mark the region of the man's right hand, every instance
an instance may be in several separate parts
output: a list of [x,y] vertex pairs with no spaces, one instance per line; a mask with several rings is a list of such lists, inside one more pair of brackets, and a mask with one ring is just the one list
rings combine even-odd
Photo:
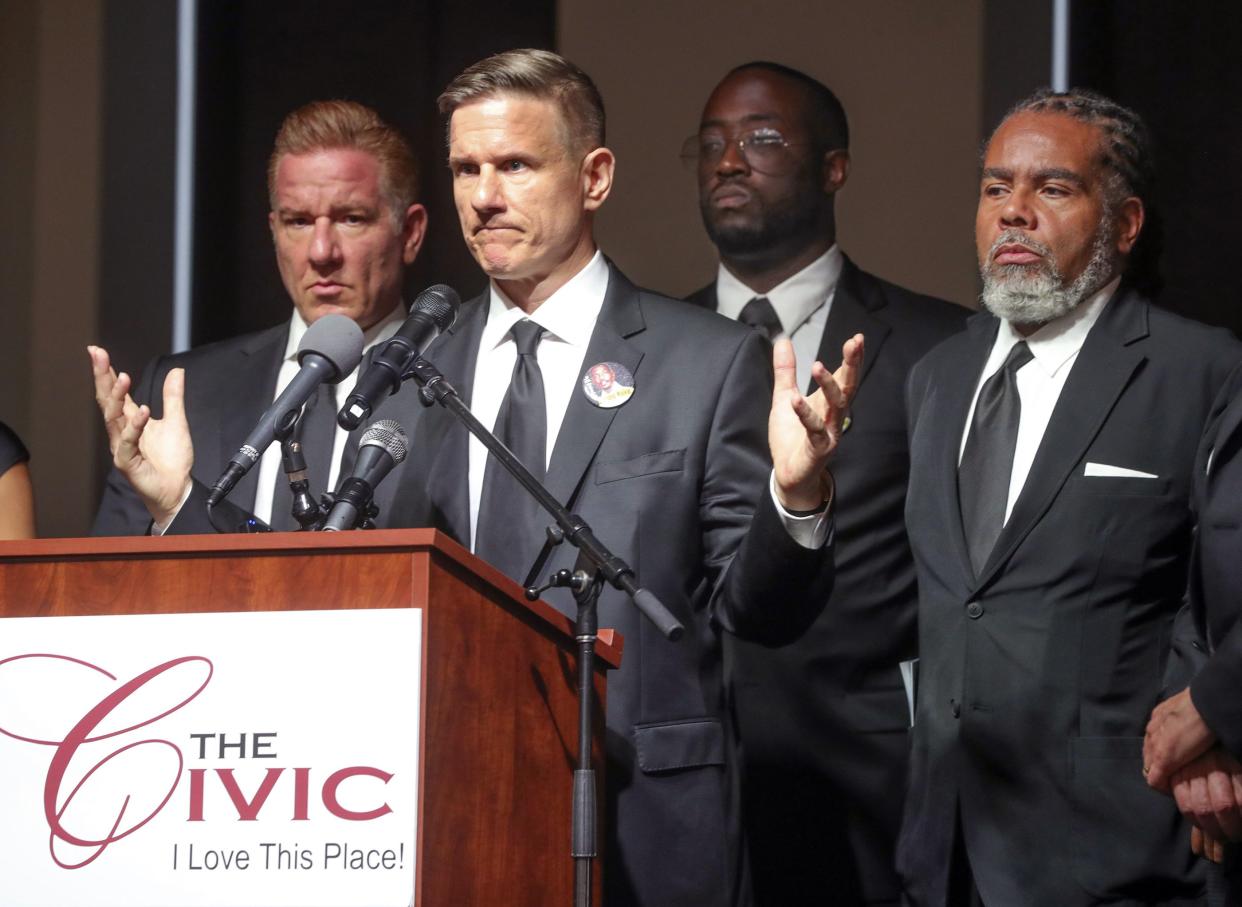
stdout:
[[191,487],[190,475],[193,464],[193,448],[184,409],[184,369],[174,369],[167,374],[163,389],[163,419],[152,419],[147,405],[138,406],[129,394],[132,382],[126,373],[117,374],[111,367],[109,354],[102,347],[88,346],[94,378],[96,400],[102,413],[114,464],[138,494],[157,525],[163,527],[175,516]]

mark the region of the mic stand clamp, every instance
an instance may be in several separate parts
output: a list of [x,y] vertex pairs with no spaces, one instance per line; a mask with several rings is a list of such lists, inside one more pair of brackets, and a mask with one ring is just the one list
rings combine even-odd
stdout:
[[[597,855],[597,814],[595,773],[592,767],[593,673],[598,626],[597,604],[604,582],[603,574],[593,563],[585,550],[580,550],[573,571],[563,568],[554,572],[543,586],[525,588],[526,599],[533,601],[550,588],[570,588],[576,603],[575,640],[577,647],[578,746],[577,760],[573,778],[571,855],[574,861],[574,907],[590,907],[592,891],[592,862]],[[559,543],[563,537],[557,539],[549,529],[549,546]]]
[[[363,507],[359,506],[358,514],[351,529],[358,529],[369,530],[378,528],[375,520],[379,514],[379,507],[371,500]],[[337,493],[326,493],[321,496],[322,511],[326,518],[339,498],[353,490],[353,486],[349,485],[352,480],[347,479]],[[317,530],[322,529],[323,522],[322,518],[314,528]],[[358,504],[357,499],[350,502]]]
[[301,417],[300,411],[291,411],[276,428],[276,437],[281,445],[283,470],[289,479],[292,498],[291,514],[303,531],[315,531],[321,526],[326,514],[314,500],[310,492],[307,464],[302,453],[300,442],[292,437]]

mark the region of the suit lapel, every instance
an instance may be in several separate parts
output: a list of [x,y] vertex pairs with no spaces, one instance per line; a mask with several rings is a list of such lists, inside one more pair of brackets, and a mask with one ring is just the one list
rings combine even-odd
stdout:
[[[565,414],[550,460],[545,483],[553,496],[571,510],[582,479],[619,409],[595,407],[576,386]],[[611,264],[608,290],[583,362],[583,370],[598,362],[617,362],[627,367],[635,377],[635,394],[642,394],[642,384],[638,372],[643,353],[627,339],[645,329],[638,290]]]
[[[426,412],[421,424],[424,436],[420,441],[420,449],[432,451],[426,474],[434,478],[428,485],[428,493],[437,516],[434,522],[466,546],[470,542],[470,516],[468,480],[469,434],[464,425],[448,410],[435,405]],[[480,337],[486,322],[488,295],[484,294],[467,303],[461,316],[452,328],[427,350],[427,357],[456,389],[463,402],[470,405]]]
[[1047,511],[1096,435],[1114,404],[1145,356],[1133,343],[1147,336],[1148,303],[1127,293],[1109,302],[1088,335],[1060,394],[1028,475],[1011,514],[979,579],[980,586],[988,582]]
[[1215,474],[1208,468],[1224,453],[1229,454],[1242,443],[1242,405],[1233,405],[1238,382],[1230,380],[1225,386],[1229,390],[1221,392],[1229,395],[1220,402],[1224,408],[1217,417],[1215,428],[1207,431],[1205,435],[1210,438],[1210,446],[1204,445],[1200,451],[1196,463],[1196,483],[1199,501],[1206,500],[1207,489],[1211,484]]
[[[841,353],[844,343],[856,333],[865,334],[865,352],[860,384],[864,381],[891,330],[888,324],[873,315],[885,306],[883,298],[852,261],[845,257],[843,268],[834,293],[831,306],[816,356],[822,362],[831,370],[841,361]],[[806,390],[809,395],[818,387],[811,378]]]
[[[214,399],[232,401],[229,406],[212,408],[219,414],[217,426],[200,434],[206,443],[214,445],[215,461],[218,465],[217,474],[222,470],[274,399],[274,392],[288,339],[288,324],[255,334],[240,346],[235,367],[218,371],[220,384],[213,392]],[[257,464],[240,481],[230,496],[232,501],[248,509],[254,508],[259,471]]]

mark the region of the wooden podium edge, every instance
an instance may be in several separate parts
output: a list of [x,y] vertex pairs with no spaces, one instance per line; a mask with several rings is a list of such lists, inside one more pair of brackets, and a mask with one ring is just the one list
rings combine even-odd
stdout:
[[[451,560],[473,573],[512,603],[528,611],[572,640],[575,628],[571,619],[543,600],[528,601],[519,585],[474,555],[441,531],[432,529],[386,529],[361,532],[327,533],[282,532],[245,534],[44,539],[25,541],[0,541],[0,564],[17,561],[31,562],[65,560],[113,559],[117,557],[182,558],[189,556],[218,556],[222,554],[285,553],[293,554],[358,549],[386,552],[432,549],[435,555]],[[610,668],[619,668],[623,654],[623,637],[611,629],[601,629],[596,647],[597,659]]]

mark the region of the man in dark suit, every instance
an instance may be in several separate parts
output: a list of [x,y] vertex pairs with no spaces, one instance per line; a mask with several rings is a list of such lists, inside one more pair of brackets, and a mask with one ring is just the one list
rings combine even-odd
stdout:
[[1194,493],[1198,521],[1187,600],[1179,617],[1168,686],[1179,691],[1154,709],[1144,740],[1144,772],[1151,787],[1173,796],[1183,814],[1194,823],[1190,848],[1220,866],[1209,866],[1210,904],[1242,905],[1242,861],[1236,844],[1242,840],[1242,678],[1242,634],[1238,620],[1242,607],[1239,548],[1239,503],[1242,499],[1242,371],[1237,371],[1220,396],[1196,462]]
[[[192,448],[173,452],[178,469],[192,453],[192,477],[205,484],[213,483],[261,415],[298,370],[296,352],[307,327],[325,313],[345,313],[361,327],[368,347],[393,335],[406,315],[401,296],[404,268],[416,259],[426,228],[426,210],[417,202],[418,170],[407,141],[372,110],[352,101],[313,102],[289,114],[279,129],[269,163],[270,227],[281,277],[294,306],[290,321],[270,329],[154,360],[145,370],[132,396],[155,409],[157,435],[162,428],[160,391],[171,372],[180,384],[184,373],[183,415],[188,418]],[[346,475],[352,450],[343,431],[334,431],[332,415],[353,387],[356,373],[314,399],[303,430],[315,426],[303,440],[315,492],[328,490],[337,474]],[[231,500],[279,528],[294,529],[288,482],[280,467],[279,447],[273,446],[233,491]],[[109,475],[92,532],[100,536],[145,534],[153,517],[122,471],[114,468]],[[91,348],[96,381],[109,375],[112,367],[105,350]],[[396,482],[381,486],[377,500],[385,514]],[[115,390],[123,396],[131,383],[123,373]],[[163,493],[174,498],[182,493],[175,485]],[[175,511],[178,499],[159,505]]]
[[992,135],[984,156],[975,233],[987,311],[972,318],[965,333],[945,342],[915,367],[909,383],[911,471],[906,518],[919,581],[920,686],[898,866],[910,904],[982,904],[997,907],[1200,903],[1204,881],[1186,844],[1187,828],[1171,801],[1148,789],[1141,774],[1141,741],[1147,717],[1160,694],[1173,617],[1182,597],[1191,543],[1194,454],[1214,398],[1240,357],[1239,345],[1228,333],[1181,319],[1152,305],[1136,286],[1147,260],[1142,231],[1153,171],[1146,133],[1138,115],[1094,93],[1043,91],[1018,104]]
[[[591,80],[573,65],[546,51],[515,51],[485,60],[459,75],[440,98],[450,126],[449,156],[458,213],[467,244],[492,282],[488,294],[465,305],[457,323],[427,352],[485,424],[491,424],[558,498],[582,515],[688,629],[672,643],[639,618],[632,605],[609,588],[600,600],[600,624],[619,628],[627,640],[623,667],[610,678],[607,714],[607,839],[604,884],[608,905],[729,905],[745,898],[737,865],[739,835],[731,747],[722,689],[719,632],[727,630],[777,642],[798,632],[815,616],[831,586],[831,478],[824,472],[861,367],[861,337],[851,338],[836,376],[819,364],[812,371],[820,390],[806,398],[796,388],[794,356],[787,344],[777,345],[775,391],[762,340],[726,320],[636,288],[602,257],[593,240],[593,216],[611,191],[614,158],[603,142],[603,105]],[[436,525],[517,579],[524,575],[540,546],[546,522],[445,411],[413,405],[407,428],[415,443],[389,515],[390,525]],[[143,463],[160,460],[157,446],[140,447],[151,424],[104,375],[99,388],[119,461],[144,488],[158,522],[202,519],[185,470],[147,486]],[[176,515],[158,507],[188,492],[192,497]],[[179,384],[166,385],[166,410],[177,412]],[[546,569],[573,564],[573,551],[558,551]],[[619,391],[596,385],[605,365]],[[568,595],[551,593],[548,601],[571,612]]]
[[868,354],[847,432],[834,456],[836,569],[833,597],[805,635],[777,648],[730,638],[731,686],[742,746],[744,824],[758,904],[896,904],[900,891],[893,860],[906,774],[910,709],[900,663],[915,659],[917,590],[904,524],[905,486],[909,467],[903,390],[910,368],[928,349],[963,326],[968,310],[894,286],[858,268],[838,246],[833,201],[849,175],[848,126],[844,110],[829,88],[796,70],[772,63],[749,63],[727,73],[705,104],[699,132],[687,142],[682,156],[697,169],[703,224],[721,256],[717,278],[688,301],[752,323],[771,338],[787,334],[807,369],[798,382],[807,387],[811,361],[828,358],[855,332],[867,336]]

